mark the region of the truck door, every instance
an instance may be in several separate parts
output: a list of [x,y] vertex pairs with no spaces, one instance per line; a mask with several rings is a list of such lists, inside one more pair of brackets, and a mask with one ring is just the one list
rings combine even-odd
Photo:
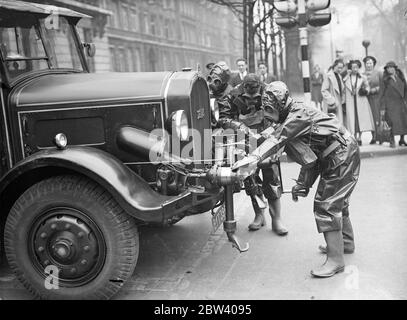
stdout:
[[[4,100],[2,94],[3,96],[2,88],[0,88],[0,119],[0,178],[4,175],[7,169],[7,157],[9,156],[7,153],[7,147],[6,134],[5,130],[6,130],[4,121],[5,119],[3,102]],[[1,78],[0,76],[0,80],[1,82]]]
[[[0,178],[2,177],[5,171],[5,156],[4,139],[3,126],[4,125],[0,124]],[[1,107],[0,106],[0,120],[2,117],[1,112],[2,114]]]

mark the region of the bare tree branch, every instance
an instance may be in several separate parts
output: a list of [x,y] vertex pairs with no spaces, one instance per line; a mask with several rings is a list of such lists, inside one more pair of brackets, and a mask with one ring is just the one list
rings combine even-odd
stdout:
[[391,21],[382,9],[377,3],[375,0],[370,0],[370,1],[372,4],[378,11],[382,17],[390,26],[394,31],[398,32],[400,31],[398,27]]

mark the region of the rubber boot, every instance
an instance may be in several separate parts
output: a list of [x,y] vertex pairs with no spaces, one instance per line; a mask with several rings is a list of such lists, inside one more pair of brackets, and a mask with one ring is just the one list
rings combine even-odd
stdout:
[[269,210],[271,218],[272,224],[272,230],[278,235],[283,236],[287,235],[288,231],[288,229],[283,225],[281,217],[281,204],[280,199],[275,199],[277,200],[270,200],[268,201],[269,205]]
[[252,202],[253,208],[255,212],[255,217],[252,223],[250,225],[249,223],[248,229],[251,231],[256,231],[260,229],[262,227],[266,225],[266,221],[265,217],[264,212],[266,209],[261,209],[257,203],[257,202],[252,196]]
[[[349,216],[343,216],[342,221],[342,234],[344,242],[344,253],[347,254],[351,254],[355,252],[354,237],[353,230],[351,222],[349,218]],[[319,249],[320,251],[325,254],[327,253],[327,247],[320,244]]]
[[372,145],[372,144],[376,144],[376,132],[375,131],[371,131],[372,135],[372,138],[369,144]]
[[311,271],[311,275],[315,277],[322,278],[330,277],[340,272],[344,272],[345,264],[343,254],[344,248],[342,232],[340,231],[329,231],[324,233],[325,240],[327,244],[327,259],[323,265],[312,270]]
[[342,232],[344,243],[344,252],[347,253],[352,253],[355,251],[354,236],[353,229],[349,216],[343,216],[342,223],[343,227],[342,228]]

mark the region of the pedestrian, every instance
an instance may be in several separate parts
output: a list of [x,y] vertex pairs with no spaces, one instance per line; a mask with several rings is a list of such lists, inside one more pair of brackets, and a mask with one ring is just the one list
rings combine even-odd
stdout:
[[243,58],[239,58],[236,60],[236,64],[238,71],[237,73],[231,76],[230,83],[232,87],[235,87],[243,82],[244,77],[247,75],[247,61]]
[[392,133],[391,147],[395,147],[394,135],[400,135],[399,146],[406,146],[406,143],[404,139],[404,135],[407,134],[407,86],[405,77],[403,73],[393,61],[389,61],[384,67],[383,80],[383,89],[381,99],[382,104],[385,109],[386,119],[392,129]]
[[344,270],[345,265],[343,253],[353,253],[355,249],[353,230],[349,215],[349,200],[357,182],[360,169],[360,157],[359,148],[355,139],[340,123],[336,117],[309,106],[297,103],[291,98],[287,87],[282,81],[277,81],[265,86],[263,97],[263,104],[265,115],[279,124],[276,130],[255,150],[251,154],[235,163],[232,169],[243,177],[250,174],[255,170],[258,164],[284,146],[287,155],[302,166],[296,184],[292,189],[292,196],[294,201],[298,201],[298,196],[307,196],[311,187],[320,175],[319,182],[314,200],[314,211],[318,232],[323,233],[327,245],[318,248],[327,255],[325,263],[320,267],[312,269],[311,274],[316,277],[329,277]]
[[261,62],[258,63],[258,73],[261,82],[267,84],[277,80],[277,78],[272,74],[268,72],[268,69],[266,63],[261,61]]
[[336,115],[340,123],[344,124],[344,115],[345,109],[343,105],[345,101],[344,89],[344,85],[341,76],[342,69],[344,68],[344,63],[342,59],[337,59],[329,69],[323,81],[321,88],[321,93],[323,98],[322,103],[322,111],[326,113],[332,113]]
[[374,122],[370,106],[367,97],[370,90],[369,84],[366,77],[360,73],[361,63],[359,60],[350,60],[348,64],[348,68],[351,72],[344,78],[346,107],[346,117],[347,127],[352,134],[354,134],[359,145],[363,145],[361,138],[362,132],[368,131],[370,132],[374,130]]
[[313,69],[314,72],[312,74],[310,79],[311,87],[311,101],[314,102],[316,108],[320,109],[321,111],[322,107],[321,105],[322,103],[322,99],[323,99],[321,91],[324,78],[319,65],[315,65]]
[[369,144],[376,144],[376,138],[379,127],[380,119],[380,84],[382,80],[382,72],[375,69],[377,61],[375,57],[371,56],[366,56],[363,61],[365,68],[365,72],[363,73],[366,77],[369,84],[370,90],[367,97],[369,102],[370,107],[374,122],[374,131],[372,131],[372,138]]
[[[220,114],[219,125],[224,129],[229,129],[240,130],[247,134],[252,134],[253,130],[262,131],[271,126],[271,122],[264,117],[261,97],[264,86],[261,82],[259,76],[253,73],[250,73],[244,78],[243,82],[231,91],[227,99],[223,99],[218,102]],[[256,171],[253,175],[244,180],[246,193],[250,196],[255,214],[254,220],[248,226],[249,230],[255,231],[266,225],[265,211],[268,207],[271,218],[272,226],[272,230],[277,234],[283,236],[289,232],[282,222],[280,196],[281,198],[280,166],[278,158],[272,158],[269,162],[261,171],[263,180],[259,177],[260,170]]]

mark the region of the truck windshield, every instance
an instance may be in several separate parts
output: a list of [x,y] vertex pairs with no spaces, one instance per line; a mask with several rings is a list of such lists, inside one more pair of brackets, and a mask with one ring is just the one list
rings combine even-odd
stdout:
[[[0,48],[5,67],[11,80],[25,73],[38,70],[64,68],[83,70],[83,69],[71,26],[65,17],[60,16],[50,23],[46,18],[31,19],[30,25],[26,21],[16,19],[12,24],[6,20],[0,20]],[[20,24],[19,21],[24,21]]]

